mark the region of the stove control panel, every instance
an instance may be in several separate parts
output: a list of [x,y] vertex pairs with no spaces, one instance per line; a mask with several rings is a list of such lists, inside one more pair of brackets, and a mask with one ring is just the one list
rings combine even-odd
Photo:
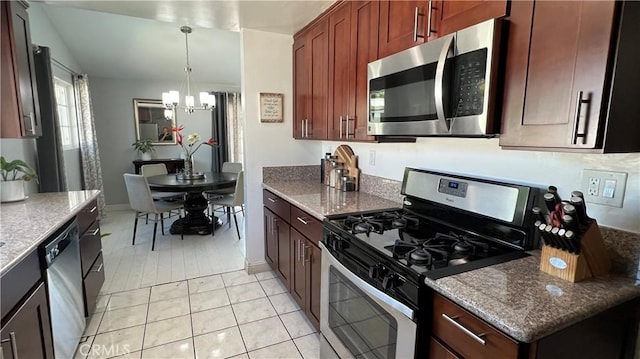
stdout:
[[465,182],[457,180],[453,180],[446,178],[440,178],[438,192],[446,194],[460,197],[465,198],[467,193],[468,184]]

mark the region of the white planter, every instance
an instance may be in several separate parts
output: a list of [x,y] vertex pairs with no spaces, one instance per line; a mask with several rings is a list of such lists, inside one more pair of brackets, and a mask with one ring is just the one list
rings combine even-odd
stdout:
[[21,180],[7,181],[0,181],[0,202],[11,202],[20,201],[26,199],[24,185],[24,180],[20,179]]
[[152,159],[151,153],[147,152],[148,153],[142,153],[141,155],[141,159],[144,161],[148,161]]

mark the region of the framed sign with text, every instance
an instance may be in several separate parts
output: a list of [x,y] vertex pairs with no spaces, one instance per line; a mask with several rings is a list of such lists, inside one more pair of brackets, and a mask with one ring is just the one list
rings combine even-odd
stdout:
[[260,93],[260,121],[269,123],[270,122],[284,122],[283,113],[283,94],[273,93]]

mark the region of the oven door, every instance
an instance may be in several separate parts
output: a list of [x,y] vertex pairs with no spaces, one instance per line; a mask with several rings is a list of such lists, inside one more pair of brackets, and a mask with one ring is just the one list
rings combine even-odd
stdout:
[[370,285],[343,266],[322,243],[319,244],[322,250],[321,273],[321,309],[320,328],[322,333],[332,347],[341,358],[361,357],[366,358],[414,358],[417,324],[413,321],[415,314],[413,310]]

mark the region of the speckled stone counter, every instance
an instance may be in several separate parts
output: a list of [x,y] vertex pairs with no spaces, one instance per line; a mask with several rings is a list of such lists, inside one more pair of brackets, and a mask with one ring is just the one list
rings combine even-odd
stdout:
[[31,194],[27,200],[13,203],[4,203],[0,205],[0,240],[5,243],[0,249],[0,273],[3,274],[30,253],[61,226],[75,215],[92,200],[98,196],[99,190],[79,191],[52,193],[43,193]]
[[328,186],[323,185],[315,181],[272,181],[274,182],[263,183],[263,187],[286,200],[292,204],[321,220],[326,216],[336,214],[397,208],[401,207],[401,203],[391,201],[363,192],[342,192]]
[[539,260],[540,251],[532,251],[532,256],[436,280],[426,279],[426,284],[445,296],[515,339],[528,343],[539,339],[629,300],[640,296],[640,288],[635,286],[633,279],[615,275],[588,280],[577,283],[568,282],[539,271]]

